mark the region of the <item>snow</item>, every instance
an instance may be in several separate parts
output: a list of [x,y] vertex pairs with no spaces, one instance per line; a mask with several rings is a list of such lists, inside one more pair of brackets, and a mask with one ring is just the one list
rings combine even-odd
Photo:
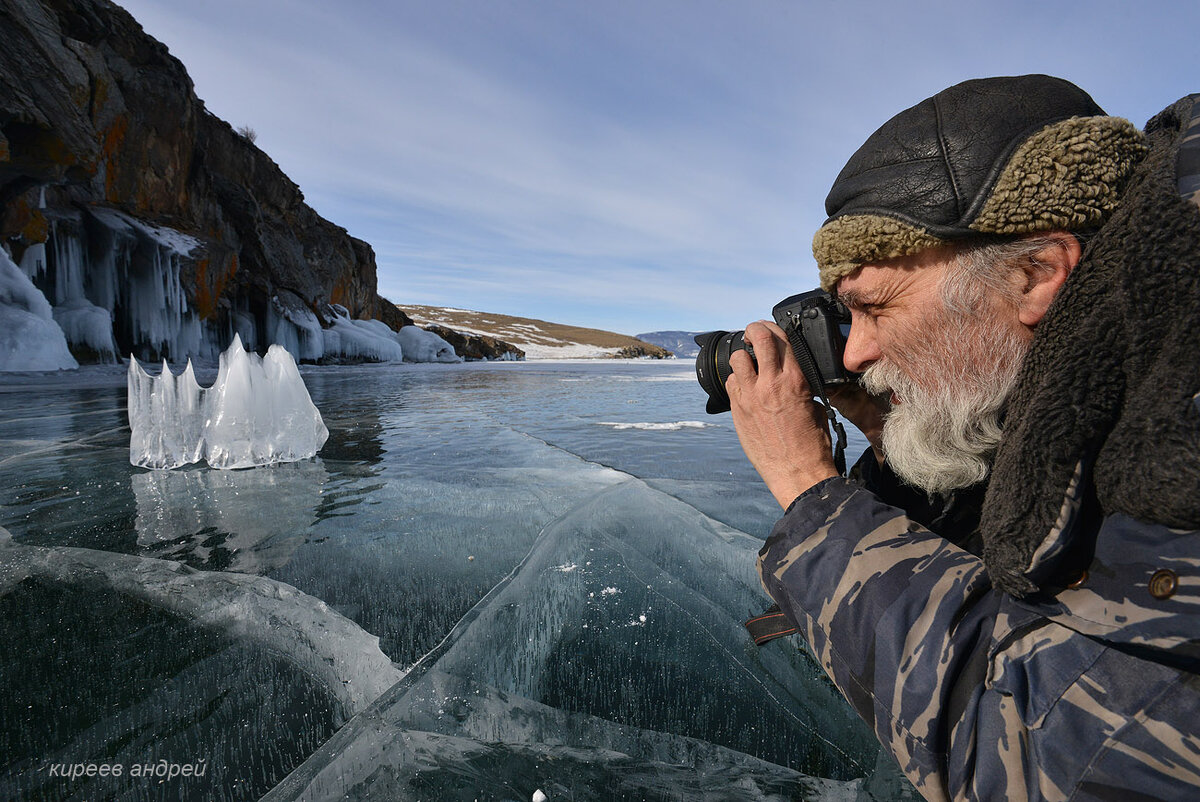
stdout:
[[0,372],[69,370],[77,368],[78,364],[71,354],[62,330],[55,322],[50,305],[43,294],[33,284],[20,267],[15,264],[7,252],[0,250]]
[[527,360],[533,360],[590,359],[616,356],[622,350],[614,347],[609,348],[577,343],[553,346],[543,345],[511,339],[506,341],[525,351]]
[[196,381],[190,360],[182,373],[175,377],[165,362],[160,376],[151,376],[131,357],[128,375],[128,415],[131,429],[130,463],[153,469],[171,469],[206,459],[210,467],[228,469],[296,461],[313,457],[328,438],[328,431],[305,386],[292,356],[280,346],[272,344],[265,358],[245,350],[236,334],[232,345],[221,355],[217,379],[211,388],[201,389]]

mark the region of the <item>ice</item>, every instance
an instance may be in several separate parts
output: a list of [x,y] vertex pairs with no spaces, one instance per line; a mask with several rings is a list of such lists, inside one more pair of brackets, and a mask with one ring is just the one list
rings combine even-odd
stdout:
[[221,357],[217,378],[212,387],[205,390],[197,384],[190,362],[182,373],[175,377],[165,362],[160,376],[149,376],[132,357],[128,373],[128,416],[131,430],[130,463],[142,467],[168,470],[205,459],[211,467],[224,469],[248,467],[308,459],[317,453],[328,437],[328,431],[307,390],[291,355],[279,345],[272,345],[264,359],[244,349],[237,335]]
[[[59,341],[102,362],[118,362],[118,337],[142,358],[166,359],[179,364],[187,359],[216,360],[223,344],[235,334],[252,350],[279,343],[299,361],[460,362],[449,343],[431,333],[410,326],[400,335],[378,320],[354,320],[346,307],[329,304],[326,329],[305,301],[289,290],[279,289],[267,306],[265,319],[250,312],[246,300],[235,297],[227,314],[202,319],[190,302],[183,271],[200,241],[170,227],[155,225],[109,207],[90,206],[79,210],[55,209],[45,213],[51,225],[47,242],[32,245],[23,252],[18,270],[40,294],[39,310],[30,319],[28,303],[9,300],[0,305],[6,330],[0,341],[11,352],[25,351],[8,370],[50,370],[76,366],[63,358]],[[59,332],[34,319],[58,323]],[[53,316],[44,315],[47,300]],[[17,295],[29,295],[24,285]],[[5,272],[4,287],[12,283]]]
[[103,587],[177,614],[204,627],[255,643],[283,656],[317,678],[352,712],[361,711],[404,675],[380,650],[377,639],[321,601],[285,584],[267,578],[228,572],[198,571],[172,561],[118,554],[83,548],[26,546],[0,537],[0,598],[28,579],[64,586]]
[[268,311],[268,334],[272,342],[280,344],[299,359],[314,361],[321,359],[324,355],[324,337],[320,323],[315,314],[297,298],[285,292],[286,299],[279,295],[273,296]]
[[[276,581],[234,573],[195,571],[177,563],[87,549],[14,544],[0,528],[0,636],[6,645],[0,657],[6,692],[0,703],[0,755],[0,797],[7,799],[142,799],[159,798],[237,800],[257,798],[332,734],[347,719],[403,675],[378,648],[378,640],[321,601]],[[205,761],[204,777],[154,781],[128,777],[128,768],[161,760],[178,763]],[[124,778],[79,778],[71,783],[47,774],[50,765],[100,763],[125,766]]]
[[154,556],[180,560],[194,567],[208,567],[260,575],[286,564],[312,524],[328,478],[325,468],[318,462],[304,461],[236,471],[188,470],[138,472],[131,479],[136,508],[137,543],[144,553]]
[[113,209],[90,207],[84,217],[71,217],[56,211],[50,241],[52,280],[56,288],[56,304],[81,300],[121,315],[121,323],[137,342],[145,345],[153,353],[181,361],[187,356],[214,356],[213,340],[218,335],[191,310],[181,276],[182,263],[199,243],[193,238],[168,228],[149,224]]
[[435,333],[428,331],[417,326],[404,326],[395,334],[402,347],[406,361],[419,362],[435,362],[452,363],[462,361],[448,342]]
[[330,305],[334,318],[331,326],[323,331],[323,352],[328,357],[336,357],[350,361],[401,362],[404,358],[404,353],[392,330],[383,324],[379,324],[386,332],[371,324],[379,321],[351,320],[348,310],[338,305]]
[[277,345],[271,345],[264,359],[243,349],[236,335],[230,348],[222,354],[217,380],[205,395],[205,424],[203,436],[208,465],[218,468],[240,468],[306,459],[316,455],[328,437],[328,431],[304,384],[294,360],[286,350]]
[[113,335],[113,316],[108,310],[92,304],[82,297],[76,297],[53,307],[53,318],[63,332],[68,342],[77,346],[82,346],[94,352],[101,361],[112,363],[117,362],[117,348]]
[[[798,640],[786,638],[755,649],[740,623],[769,604],[754,571],[755,555],[780,510],[746,462],[727,416],[702,417],[703,392],[678,364],[594,363],[460,364],[429,371],[408,365],[316,366],[303,378],[331,433],[318,459],[237,471],[146,471],[130,466],[124,371],[104,366],[0,381],[0,519],[36,563],[63,561],[79,546],[120,552],[122,587],[144,571],[149,595],[110,590],[109,575],[82,561],[66,583],[38,569],[0,597],[0,673],[13,687],[0,702],[0,754],[0,798],[55,798],[43,768],[48,759],[124,761],[209,755],[217,785],[68,789],[74,798],[137,798],[160,791],[173,798],[256,799],[282,783],[267,799],[530,799],[538,788],[550,799],[885,799],[916,798]],[[322,627],[272,623],[273,609],[243,594],[213,597],[225,619],[208,619],[196,598],[234,571],[268,575],[265,586],[244,575],[236,583],[282,601],[297,590],[350,620],[406,675],[348,722],[334,714],[354,700],[325,702],[328,683],[370,672],[307,673],[309,643],[342,653]],[[152,596],[178,593],[190,602],[168,609],[151,605]],[[604,425],[704,421],[705,428]]]
[[50,305],[44,296],[4,250],[0,250],[0,372],[69,370],[77,368],[78,364],[70,352],[62,330],[55,322]]
[[[632,478],[606,488],[544,528],[526,560],[460,621],[450,635],[399,682],[265,799],[298,799],[433,798],[469,777],[469,788],[482,797],[528,795],[541,786],[551,798],[700,798],[706,793],[722,799],[855,798],[863,784],[852,778],[874,772],[877,747],[872,734],[840,701],[819,670],[795,645],[748,654],[742,620],[763,605],[752,566],[760,540],[735,532]],[[416,793],[405,784],[416,772],[423,778]],[[683,695],[663,695],[664,685],[687,690]],[[471,768],[486,763],[487,773]]]

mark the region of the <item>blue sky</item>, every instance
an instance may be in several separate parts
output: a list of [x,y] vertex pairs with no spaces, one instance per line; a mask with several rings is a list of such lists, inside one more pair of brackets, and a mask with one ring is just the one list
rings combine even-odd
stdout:
[[207,108],[234,125],[254,128],[258,144],[299,184],[313,208],[376,249],[380,293],[396,302],[457,306],[631,333],[668,329],[742,328],[784,297],[817,285],[810,238],[824,218],[823,199],[846,159],[886,118],[955,82],[988,75],[1046,72],[1077,82],[1107,110],[1138,124],[1183,95],[1200,90],[1200,3],[1133,2],[803,2],[792,0],[431,0],[425,2],[260,0],[126,0],[120,3],[185,64]]

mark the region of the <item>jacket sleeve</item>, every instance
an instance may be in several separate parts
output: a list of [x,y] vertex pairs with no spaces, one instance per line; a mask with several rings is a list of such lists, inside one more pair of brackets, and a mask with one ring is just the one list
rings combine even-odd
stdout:
[[1200,785],[1199,688],[1195,677],[1116,650],[1048,619],[1044,614],[992,588],[981,560],[925,529],[854,482],[834,477],[810,489],[791,505],[760,552],[759,571],[765,588],[798,627],[829,676],[926,799],[1064,798],[1086,788],[1077,798],[1129,799],[1129,789],[1158,798],[1187,798],[1178,792]]

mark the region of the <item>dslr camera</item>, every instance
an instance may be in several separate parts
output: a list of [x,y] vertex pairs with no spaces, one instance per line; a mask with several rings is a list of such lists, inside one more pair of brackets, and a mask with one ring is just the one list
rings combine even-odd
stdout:
[[[787,297],[772,309],[773,318],[786,334],[790,345],[815,397],[824,398],[825,387],[856,381],[859,374],[847,371],[843,364],[844,345],[849,334],[851,317],[847,308],[825,291],[818,289]],[[731,410],[725,383],[731,373],[729,358],[736,350],[746,350],[753,359],[753,349],[744,339],[744,331],[714,331],[695,336],[695,342],[700,348],[696,361],[697,380],[708,395],[706,412],[715,414]]]

